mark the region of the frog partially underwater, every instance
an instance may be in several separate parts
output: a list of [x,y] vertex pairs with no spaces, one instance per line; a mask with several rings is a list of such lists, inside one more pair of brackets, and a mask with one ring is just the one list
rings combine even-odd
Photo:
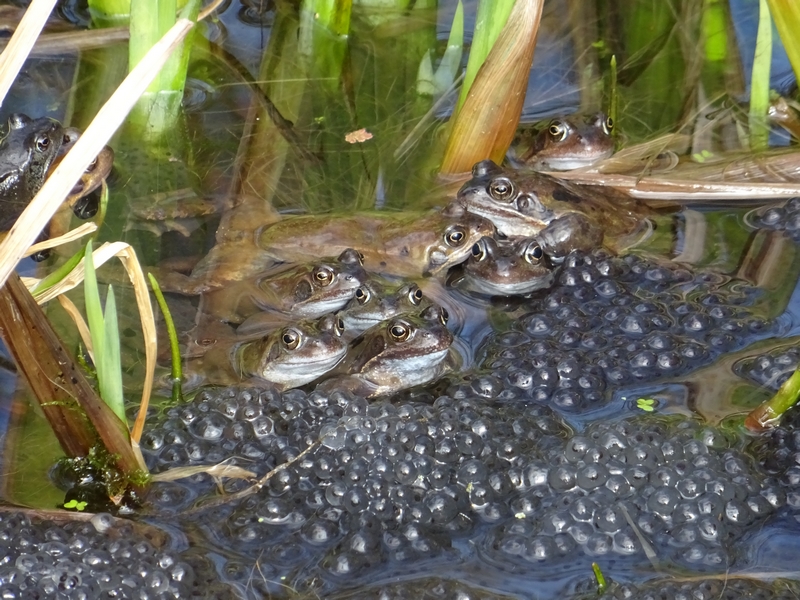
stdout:
[[460,277],[454,282],[458,287],[491,296],[525,295],[551,286],[557,270],[534,238],[523,238],[507,243],[500,243],[492,238],[483,238],[473,247],[471,256],[463,265]]
[[589,166],[612,155],[614,151],[613,120],[604,113],[600,112],[586,118],[574,117],[552,119],[545,128],[532,135],[523,134],[510,152],[512,164],[528,167],[540,171],[551,171],[570,170]]
[[367,330],[381,322],[403,314],[419,310],[424,298],[423,292],[416,283],[403,284],[399,286],[392,286],[373,277],[356,290],[354,297],[338,314],[345,324],[345,337],[351,340]]
[[438,305],[431,305],[417,313],[411,313],[392,318],[375,325],[355,340],[346,360],[338,370],[341,374],[325,381],[320,386],[321,391],[346,389],[368,398],[393,393],[400,390],[434,381],[452,369],[450,349],[454,338],[446,327],[447,312]]
[[204,383],[226,385],[250,379],[271,382],[281,389],[285,389],[302,386],[321,377],[336,367],[346,357],[348,346],[342,335],[343,327],[342,320],[332,314],[318,319],[300,320],[265,334],[239,335],[218,342],[201,357],[189,364],[189,369],[197,373]]
[[[0,142],[0,225],[0,231],[8,231],[22,212],[41,188],[45,180],[80,136],[80,132],[73,128],[65,128],[58,122],[48,118],[33,119],[21,113],[15,113],[8,119],[8,133]],[[113,151],[106,146],[85,172],[68,197],[65,203],[81,218],[90,218],[96,211],[96,203],[93,211],[83,200],[103,182],[113,166]],[[40,236],[40,240],[61,232],[50,228]],[[47,256],[47,252],[39,252],[33,256],[35,260],[42,260]]]
[[362,265],[361,255],[355,249],[347,248],[336,258],[317,260],[299,264],[287,264],[250,278],[210,291],[203,295],[201,302],[201,311],[205,318],[215,318],[229,323],[238,324],[261,312],[276,313],[293,318],[309,318],[318,317],[341,310],[353,297],[368,277]]
[[494,227],[488,220],[473,215],[454,204],[441,211],[422,213],[402,213],[380,212],[349,215],[312,215],[294,216],[256,226],[254,218],[244,213],[228,219],[225,228],[218,230],[216,246],[197,264],[189,277],[172,274],[164,277],[162,287],[169,291],[192,294],[201,293],[254,275],[278,263],[306,262],[324,256],[334,256],[349,248],[357,249],[364,257],[364,268],[373,273],[404,277],[437,275],[466,259],[473,244],[482,237],[494,235]]
[[472,177],[459,191],[455,202],[467,211],[490,220],[501,234],[511,237],[535,237],[548,255],[557,262],[573,250],[589,250],[602,245],[616,251],[625,248],[640,240],[651,228],[648,216],[652,212],[642,202],[610,189],[585,186],[579,187],[541,173],[533,172],[516,172],[503,169],[490,160],[484,160],[473,166]]

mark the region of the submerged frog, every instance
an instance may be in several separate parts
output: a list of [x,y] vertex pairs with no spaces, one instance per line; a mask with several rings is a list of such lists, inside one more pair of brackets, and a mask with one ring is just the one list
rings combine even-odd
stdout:
[[202,357],[200,370],[207,383],[226,385],[251,378],[274,383],[282,390],[302,386],[315,380],[332,370],[346,357],[348,345],[342,336],[343,326],[342,320],[331,314],[320,319],[300,321],[281,328],[265,335],[244,337],[239,336],[230,343],[217,344]]
[[475,164],[472,171],[473,177],[459,190],[456,202],[466,210],[492,221],[502,235],[513,237],[537,237],[544,251],[556,261],[573,249],[588,250],[603,244],[614,250],[622,249],[637,241],[648,228],[649,209],[639,201],[612,189],[587,186],[579,187],[541,173],[533,172],[520,173],[504,170],[488,159]]
[[0,230],[8,230],[42,186],[49,170],[65,141],[65,130],[61,124],[49,118],[32,119],[24,114],[16,113],[9,118],[7,135],[0,141],[0,202],[2,202],[2,214],[0,218]]
[[604,113],[598,113],[585,119],[573,118],[552,119],[546,128],[538,132],[532,139],[522,140],[519,147],[515,150],[516,157],[513,162],[538,170],[569,170],[589,166],[612,155],[614,151],[613,120]]
[[208,292],[202,299],[202,314],[231,323],[240,323],[249,317],[263,311],[276,312],[294,317],[312,318],[335,312],[343,308],[353,297],[367,279],[367,274],[362,265],[361,254],[350,247],[334,259],[317,261],[296,265],[283,265],[267,273]]
[[432,305],[417,314],[406,314],[382,322],[367,331],[353,342],[353,346],[342,368],[344,375],[327,380],[320,385],[322,390],[346,389],[368,398],[391,393],[433,381],[452,369],[449,359],[453,336],[446,327],[447,312],[439,306]]
[[476,292],[488,295],[504,296],[529,294],[537,290],[547,288],[553,283],[555,270],[548,257],[536,239],[519,239],[512,243],[500,245],[494,238],[484,238],[472,248],[472,255],[464,265],[462,279],[456,285]]
[[357,289],[354,298],[338,313],[345,325],[345,338],[353,339],[365,331],[383,321],[400,315],[418,310],[423,301],[423,292],[416,283],[402,285],[395,290],[373,278]]
[[364,255],[364,265],[370,272],[400,276],[435,275],[467,259],[472,245],[484,236],[493,234],[494,228],[487,220],[474,216],[455,205],[440,212],[424,213],[378,213],[344,216],[302,216],[289,218],[257,231],[257,245],[275,260],[289,262],[303,261],[315,257],[338,253],[349,247],[358,249]]

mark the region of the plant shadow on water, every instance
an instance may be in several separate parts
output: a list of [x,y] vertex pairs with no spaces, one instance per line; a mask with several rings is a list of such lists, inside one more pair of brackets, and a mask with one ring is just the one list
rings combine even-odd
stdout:
[[[0,515],[0,547],[20,538],[49,555],[94,542],[99,548],[83,563],[107,565],[109,582],[126,577],[113,568],[135,558],[140,579],[178,594],[239,594],[244,597],[538,598],[597,597],[592,562],[614,583],[605,597],[650,597],[646,583],[702,598],[720,598],[722,581],[736,598],[757,592],[780,598],[795,588],[761,581],[796,576],[792,562],[777,547],[797,529],[798,476],[792,432],[754,439],[741,428],[742,417],[800,361],[800,355],[786,348],[800,332],[798,205],[763,211],[777,201],[739,198],[666,207],[652,218],[656,228],[641,247],[616,257],[601,248],[568,254],[550,286],[519,300],[490,300],[420,279],[423,292],[446,306],[463,351],[462,364],[433,385],[370,401],[342,389],[279,390],[276,386],[205,389],[177,407],[164,397],[154,403],[140,447],[151,472],[230,461],[260,476],[291,460],[252,494],[245,480],[224,479],[227,500],[218,494],[219,481],[207,473],[154,484],[144,510],[148,525],[175,535],[169,553],[143,531],[135,515],[126,522],[34,526],[42,516]],[[99,237],[130,242],[144,264],[183,283],[225,232],[240,253],[221,257],[224,266],[260,260],[250,242],[260,227],[295,214],[422,210],[447,204],[459,185],[433,176],[445,147],[443,119],[455,102],[418,94],[419,63],[428,50],[439,64],[455,7],[419,1],[397,9],[354,7],[347,36],[315,28],[307,10],[283,3],[231,2],[192,52],[184,115],[176,130],[152,145],[124,130],[112,144],[117,156],[109,211]],[[671,132],[684,135],[655,149],[694,157],[694,167],[743,148],[749,75],[737,57],[752,53],[741,2],[576,2],[546,4],[523,120],[609,109],[611,55],[617,56],[617,144],[626,148]],[[126,50],[112,46],[74,55],[33,59],[3,105],[3,116],[21,110],[83,126],[126,68]],[[6,503],[43,509],[64,506],[64,494],[49,473],[60,452],[25,397],[8,394],[3,399],[3,496]],[[119,300],[125,389],[130,398],[143,379],[142,341],[130,293],[108,267],[97,275],[114,281]],[[196,323],[197,299],[171,294],[174,316],[186,335]],[[47,310],[66,347],[78,347],[77,337],[56,307]],[[16,567],[45,581],[56,571],[24,558]],[[775,60],[773,87],[785,90],[786,73]],[[775,125],[772,142],[787,145],[791,137]],[[67,104],[64,81],[79,82]],[[465,5],[468,32],[476,7]],[[2,584],[21,584],[0,570]],[[52,257],[48,269],[70,255]]]

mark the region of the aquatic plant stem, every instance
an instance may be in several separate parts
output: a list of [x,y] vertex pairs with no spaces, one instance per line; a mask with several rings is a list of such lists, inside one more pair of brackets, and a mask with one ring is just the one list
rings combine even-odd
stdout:
[[4,51],[0,56],[0,107],[23,64],[27,58],[56,3],[56,0],[33,0],[29,6]]
[[772,23],[767,0],[759,0],[759,20],[754,58],[751,75],[749,121],[751,150],[755,151],[767,148],[769,135],[768,113],[769,107],[769,88],[772,52]]
[[749,413],[744,422],[745,426],[750,430],[756,432],[764,431],[774,426],[779,418],[798,401],[798,397],[800,397],[800,369],[797,369],[791,376],[780,388],[773,397],[768,400]]
[[182,401],[182,367],[177,332],[168,306],[158,283],[154,276],[148,272],[148,278],[160,309],[164,318],[165,323],[169,339],[172,365],[171,367],[172,381],[172,401],[177,402]]
[[100,110],[95,118],[22,214],[0,246],[0,286],[5,282],[25,253],[89,165],[121,124],[137,99],[144,91],[171,53],[194,25],[190,20],[180,20],[151,50],[123,82]]

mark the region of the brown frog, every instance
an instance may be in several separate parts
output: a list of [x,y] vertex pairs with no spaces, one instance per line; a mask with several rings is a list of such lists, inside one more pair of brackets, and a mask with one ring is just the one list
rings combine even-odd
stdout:
[[319,386],[322,391],[346,389],[368,398],[392,393],[415,386],[428,383],[440,377],[451,369],[450,349],[454,338],[446,327],[447,311],[436,305],[431,305],[420,312],[403,315],[382,322],[368,330],[353,342],[351,351],[340,369],[344,374],[325,381]]
[[360,254],[352,248],[347,248],[336,258],[309,262],[298,265],[282,265],[266,273],[207,292],[202,299],[202,314],[231,323],[239,323],[262,311],[275,312],[294,317],[312,318],[339,311],[349,302],[367,279]]
[[276,261],[289,262],[305,261],[317,256],[335,254],[349,247],[356,248],[364,255],[364,267],[371,272],[406,277],[439,274],[468,257],[472,245],[484,236],[493,234],[494,227],[486,220],[467,213],[455,205],[440,212],[418,213],[379,213],[333,216],[302,216],[289,218],[261,229],[256,234],[256,245]]
[[569,170],[590,166],[600,160],[610,157],[614,153],[613,120],[602,112],[583,119],[577,118],[560,118],[551,120],[547,126],[531,137],[523,136],[514,153],[517,158],[511,158],[514,163],[542,171]]
[[273,383],[281,389],[287,389],[302,386],[315,380],[332,370],[346,357],[348,346],[342,336],[343,325],[340,319],[332,314],[319,319],[298,321],[271,332],[238,337],[224,343],[218,343],[199,359],[198,371],[206,383],[225,385],[253,378]]
[[383,321],[399,315],[419,310],[424,298],[423,292],[416,283],[405,284],[393,290],[391,285],[379,281],[375,278],[371,278],[356,290],[354,298],[338,313],[345,326],[345,338],[353,339],[365,331]]
[[459,190],[456,201],[464,209],[492,221],[499,233],[509,237],[536,237],[544,250],[552,259],[558,261],[572,249],[588,250],[601,245],[617,250],[624,248],[639,240],[649,228],[649,210],[643,203],[611,189],[588,186],[579,187],[542,173],[532,172],[521,173],[502,169],[491,160],[478,162],[472,169],[472,178]]
[[536,239],[530,238],[522,238],[511,243],[501,244],[492,238],[484,238],[473,247],[471,257],[463,264],[463,275],[456,285],[485,295],[498,296],[524,295],[552,286],[556,270]]

